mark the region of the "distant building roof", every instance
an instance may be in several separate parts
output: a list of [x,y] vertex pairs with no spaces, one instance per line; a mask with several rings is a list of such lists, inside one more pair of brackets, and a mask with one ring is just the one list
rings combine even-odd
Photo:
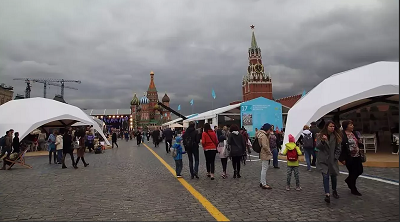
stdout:
[[88,115],[94,116],[99,115],[129,115],[131,114],[131,110],[129,109],[85,109],[87,110],[82,110]]
[[0,86],[0,88],[6,89],[7,90],[11,90],[9,91],[13,90],[13,87],[12,86],[8,86],[3,83],[1,83]]
[[63,103],[66,103],[67,104],[63,97],[60,95],[54,95],[56,96],[52,99]]

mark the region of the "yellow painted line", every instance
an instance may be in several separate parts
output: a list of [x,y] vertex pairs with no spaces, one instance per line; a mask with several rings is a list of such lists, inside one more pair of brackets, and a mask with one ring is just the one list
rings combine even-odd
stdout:
[[[215,206],[196,190],[184,179],[182,178],[177,178],[180,183],[197,199],[212,216],[218,221],[230,221],[227,217],[222,214]],[[142,143],[165,167],[176,177],[176,173],[174,169],[167,163],[155,152],[148,146],[146,144]]]

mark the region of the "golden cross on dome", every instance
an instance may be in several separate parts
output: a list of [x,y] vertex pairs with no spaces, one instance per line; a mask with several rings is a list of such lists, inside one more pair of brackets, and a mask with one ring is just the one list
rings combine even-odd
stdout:
[[256,27],[253,25],[250,26],[252,30],[253,29]]

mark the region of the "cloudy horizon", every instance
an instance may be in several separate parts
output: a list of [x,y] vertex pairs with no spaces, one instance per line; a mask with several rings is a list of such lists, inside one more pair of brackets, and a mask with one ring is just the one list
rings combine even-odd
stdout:
[[[171,107],[176,110],[180,104],[184,115],[191,114],[190,100],[194,99],[194,112],[202,112],[211,109],[212,104],[211,89],[215,90],[217,97],[213,104],[214,108],[227,105],[231,102],[242,99],[241,81],[247,71],[248,55],[251,39],[250,25],[254,25],[257,42],[262,51],[263,62],[266,72],[272,75],[273,95],[275,99],[303,93],[310,90],[325,78],[333,74],[378,61],[399,61],[399,1],[355,0],[320,1],[316,0],[246,1],[185,1],[181,0],[161,1],[156,0],[148,1],[51,1],[37,0],[33,1],[5,0],[0,2],[0,82],[14,87],[14,94],[24,94],[25,86],[24,81],[12,81],[15,77],[67,79],[81,80],[83,84],[65,83],[80,90],[65,89],[65,101],[84,109],[127,109],[135,92],[140,98],[147,89],[150,81],[150,70],[155,72],[155,82],[160,100],[166,91],[171,99]],[[43,84],[34,83],[30,97],[43,96]],[[60,87],[49,87],[47,94],[48,99],[60,93]]]

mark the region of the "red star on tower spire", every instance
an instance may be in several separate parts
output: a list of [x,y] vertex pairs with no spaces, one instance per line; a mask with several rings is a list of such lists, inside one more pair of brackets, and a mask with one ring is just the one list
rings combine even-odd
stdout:
[[250,26],[252,30],[253,29],[256,27],[253,25]]

